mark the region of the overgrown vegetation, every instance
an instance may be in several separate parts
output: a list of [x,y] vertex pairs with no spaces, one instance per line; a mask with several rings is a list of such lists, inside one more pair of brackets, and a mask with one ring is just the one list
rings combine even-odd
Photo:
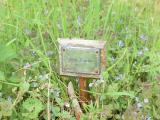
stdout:
[[78,94],[78,84],[76,78],[64,77],[59,76],[57,72],[58,51],[57,38],[61,37],[68,38],[81,38],[101,40],[107,41],[107,68],[100,80],[90,80],[88,84],[92,100],[84,109],[85,113],[81,119],[102,120],[143,120],[160,120],[160,91],[159,87],[160,61],[160,1],[158,0],[53,0],[1,0],[0,3],[0,119],[5,120],[22,120],[55,119],[74,120],[75,116],[67,94],[67,84],[71,79]]

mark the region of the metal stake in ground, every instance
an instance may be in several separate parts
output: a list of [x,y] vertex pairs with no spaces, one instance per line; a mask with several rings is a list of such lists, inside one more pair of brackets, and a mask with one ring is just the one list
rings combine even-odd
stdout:
[[80,102],[82,103],[87,102],[88,98],[88,93],[86,92],[87,88],[87,83],[86,78],[82,77],[79,78],[79,82],[80,92],[79,90],[80,98]]

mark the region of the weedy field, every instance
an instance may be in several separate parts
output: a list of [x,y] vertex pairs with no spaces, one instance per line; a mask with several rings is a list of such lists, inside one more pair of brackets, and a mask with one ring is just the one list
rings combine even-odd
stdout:
[[85,120],[160,120],[160,47],[160,2],[157,0],[0,0],[0,119],[5,120],[47,120],[51,119],[62,120],[75,120],[75,116],[67,92],[67,85],[69,81],[73,82],[78,97],[78,83],[76,78],[59,76],[57,71],[58,53],[57,38],[81,38],[88,39],[103,40],[107,42],[106,50],[107,52],[107,68],[100,80],[89,80],[88,85],[88,91],[91,95],[91,100],[88,105],[84,105],[84,113],[80,119]]

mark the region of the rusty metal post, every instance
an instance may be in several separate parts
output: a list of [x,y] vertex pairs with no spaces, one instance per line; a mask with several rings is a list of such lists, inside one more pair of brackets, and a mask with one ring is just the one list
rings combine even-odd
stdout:
[[106,70],[106,55],[105,54],[106,52],[104,47],[101,51],[101,62],[102,70],[103,72],[105,68]]
[[80,102],[82,103],[87,102],[88,98],[88,93],[84,90],[87,90],[87,85],[86,78],[82,77],[79,78],[79,82],[80,92],[79,90],[80,94],[79,92],[80,98]]

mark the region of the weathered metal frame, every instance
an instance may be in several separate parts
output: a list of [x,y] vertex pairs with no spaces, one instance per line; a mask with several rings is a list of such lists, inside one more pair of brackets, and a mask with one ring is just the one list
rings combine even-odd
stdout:
[[[78,39],[66,39],[60,38],[58,39],[59,45],[59,55],[60,67],[59,65],[60,69],[60,75],[71,76],[81,77],[92,78],[100,78],[101,76],[101,74],[104,70],[106,66],[106,61],[105,48],[105,44],[107,44],[103,41],[88,40]],[[72,47],[81,48],[86,49],[87,48],[99,50],[99,55],[100,53],[99,57],[100,65],[99,72],[98,74],[94,74],[80,73],[75,73],[63,71],[62,60],[63,59],[62,56],[62,48],[69,47],[67,46]]]

